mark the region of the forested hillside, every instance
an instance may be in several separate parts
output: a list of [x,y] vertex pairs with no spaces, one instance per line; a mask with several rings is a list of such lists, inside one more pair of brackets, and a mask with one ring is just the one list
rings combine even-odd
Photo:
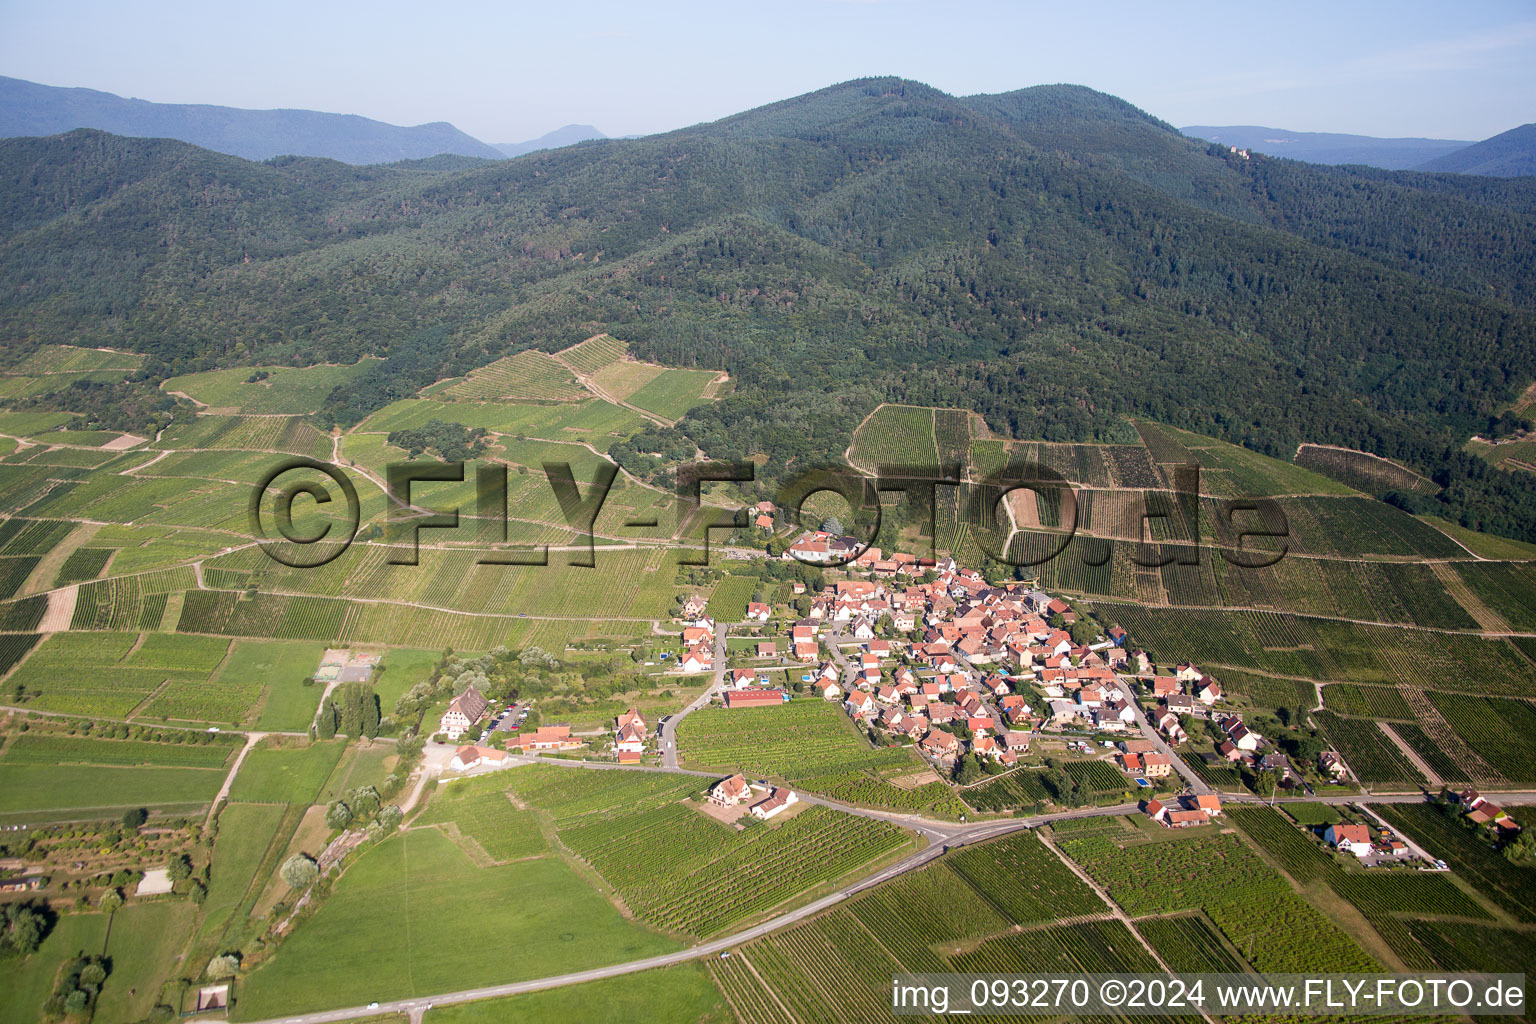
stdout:
[[998,433],[1055,440],[1134,439],[1127,415],[1145,416],[1289,458],[1300,441],[1345,445],[1399,460],[1436,479],[1441,495],[1410,500],[1470,526],[1536,540],[1536,477],[1499,471],[1459,449],[1536,377],[1535,191],[1531,182],[1321,167],[1230,152],[1192,139],[1112,97],[1069,86],[959,100],[914,82],[856,81],[665,136],[609,141],[465,167],[427,163],[361,169],[309,158],[255,164],[178,144],[87,133],[0,143],[0,323],[9,359],[49,342],[110,345],[146,353],[145,379],[229,365],[352,363],[362,354],[386,357],[332,392],[324,415],[345,424],[436,381],[529,347],[555,351],[603,330],[626,340],[640,359],[729,371],[735,391],[634,447],[657,452],[687,437],[715,458],[767,454],[765,474],[843,453],[859,420],[881,401],[972,408]]

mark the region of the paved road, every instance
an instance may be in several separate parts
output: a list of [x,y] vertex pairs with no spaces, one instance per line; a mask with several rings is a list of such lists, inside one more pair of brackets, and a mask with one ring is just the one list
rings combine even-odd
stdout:
[[662,723],[658,740],[663,766],[674,769],[678,767],[676,729],[681,720],[689,714],[707,705],[713,697],[724,688],[728,647],[727,638],[730,628],[741,623],[717,623],[714,654],[714,672],[712,684],[698,697],[680,712],[669,716],[666,722]]
[[1135,716],[1143,736],[1154,744],[1157,750],[1170,758],[1172,766],[1185,781],[1191,792],[1197,794],[1211,794],[1214,790],[1191,769],[1153,726],[1136,698],[1134,679],[1116,675],[1117,680]]

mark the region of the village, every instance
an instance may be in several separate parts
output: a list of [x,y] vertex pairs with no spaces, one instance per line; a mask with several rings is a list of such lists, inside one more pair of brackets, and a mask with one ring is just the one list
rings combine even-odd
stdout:
[[[1248,723],[1214,676],[1187,662],[1160,668],[1117,626],[1105,627],[1027,580],[996,584],[949,558],[928,560],[871,546],[825,531],[807,531],[794,538],[778,557],[820,567],[828,578],[818,591],[795,579],[787,585],[794,604],[748,603],[741,622],[718,623],[703,596],[689,595],[677,606],[678,646],[669,674],[714,677],[699,701],[729,710],[770,709],[808,698],[838,704],[872,746],[911,746],[936,775],[959,790],[1014,772],[1041,772],[1049,764],[1091,765],[1118,773],[1125,790],[1144,794],[1137,806],[1149,822],[1174,830],[1208,825],[1223,815],[1221,797],[1190,764],[1231,766],[1265,782],[1269,795],[1316,795],[1323,786],[1351,793],[1349,768],[1336,750],[1326,749],[1302,765]],[[450,765],[455,771],[495,767],[520,754],[567,754],[587,746],[564,725],[542,725],[526,732],[500,733],[498,744],[460,747]],[[620,764],[677,763],[665,720],[655,726],[635,707],[614,719],[607,755]],[[1407,856],[1408,846],[1380,822],[1341,820],[1313,833],[1321,843],[1374,865]],[[767,820],[799,800],[793,789],[736,774],[708,788],[709,805]],[[485,719],[501,719],[474,690],[455,697],[440,726],[454,740]],[[1474,823],[1485,818],[1489,828],[1519,831],[1512,819],[1471,791],[1461,797]],[[760,531],[771,528],[775,509],[767,502],[748,510]]]

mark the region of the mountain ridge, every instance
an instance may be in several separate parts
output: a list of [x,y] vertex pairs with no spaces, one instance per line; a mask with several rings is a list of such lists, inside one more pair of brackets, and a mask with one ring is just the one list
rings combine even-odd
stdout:
[[1536,229],[1531,182],[1328,167],[1232,153],[1188,138],[1119,100],[1071,87],[962,99],[901,79],[865,79],[664,135],[556,149],[474,166],[357,168],[311,159],[257,165],[183,146],[87,133],[0,142],[0,285],[18,298],[0,311],[0,335],[25,346],[51,335],[145,350],[150,374],[256,363],[352,362],[363,353],[384,358],[328,398],[325,415],[345,424],[427,385],[529,347],[551,351],[603,331],[625,338],[640,359],[730,371],[737,388],[659,437],[636,441],[635,452],[701,448],[718,459],[769,455],[764,474],[840,455],[857,420],[881,401],[974,408],[1000,433],[1062,441],[1125,439],[1127,415],[1158,420],[1287,456],[1302,439],[1395,457],[1442,481],[1450,515],[1524,535],[1534,524],[1521,483],[1458,451],[1463,440],[1536,375],[1536,294],[1532,290]]
[[1429,172],[1443,172],[1508,177],[1536,175],[1536,123],[1528,123],[1423,164],[1417,169]]
[[1430,160],[1473,144],[1471,140],[1451,140],[1413,137],[1392,138],[1339,133],[1307,132],[1252,125],[1220,126],[1193,125],[1178,129],[1185,135],[1211,142],[1279,157],[1324,164],[1341,165],[1361,164],[1391,170],[1413,169]]
[[500,159],[504,154],[442,121],[413,126],[397,126],[355,115],[296,109],[255,110],[202,104],[160,104],[91,89],[56,87],[0,76],[0,137],[54,136],[78,128],[92,128],[127,137],[172,138],[218,152],[255,160],[287,155],[326,157],[354,164],[374,164],[426,158],[444,154]]

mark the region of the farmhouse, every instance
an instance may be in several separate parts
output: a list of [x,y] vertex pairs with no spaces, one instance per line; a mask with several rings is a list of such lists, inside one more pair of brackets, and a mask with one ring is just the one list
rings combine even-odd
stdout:
[[446,734],[449,740],[455,740],[483,718],[489,705],[488,701],[472,684],[462,693],[453,698],[440,721],[440,731]]
[[721,807],[732,807],[751,796],[750,787],[742,775],[736,774],[718,782],[712,786],[709,792],[708,799],[711,803]]

